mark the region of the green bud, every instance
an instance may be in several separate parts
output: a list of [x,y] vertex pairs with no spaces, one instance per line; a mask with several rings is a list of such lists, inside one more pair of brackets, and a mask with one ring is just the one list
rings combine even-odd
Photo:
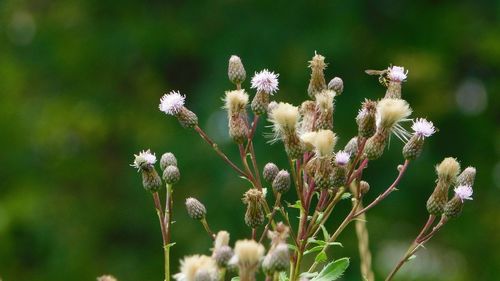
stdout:
[[162,156],[160,162],[160,168],[164,171],[166,167],[171,166],[177,166],[177,160],[174,154],[169,152],[162,154]]
[[167,167],[166,167],[163,173],[163,178],[166,182],[168,184],[173,184],[177,183],[180,179],[180,174],[179,169],[175,166],[171,165]]
[[177,112],[176,116],[180,124],[185,128],[192,128],[198,125],[198,118],[195,113],[191,111],[184,107],[182,107],[178,113]]
[[144,189],[153,193],[159,191],[161,188],[162,184],[161,179],[154,167],[149,168],[151,169],[145,169],[141,170],[143,185]]
[[289,190],[291,182],[290,178],[290,174],[286,170],[282,170],[277,173],[277,174],[272,183],[272,187],[274,192],[283,194],[287,192]]
[[263,171],[263,176],[264,178],[267,182],[272,183],[274,180],[279,171],[279,168],[273,163],[267,163],[264,168]]
[[257,115],[265,115],[267,112],[270,101],[270,94],[262,91],[258,91],[256,95],[254,97],[251,104],[252,111]]
[[206,209],[204,205],[199,201],[197,199],[190,197],[192,198],[187,198],[185,203],[188,214],[192,219],[199,220],[204,219],[206,215]]
[[246,72],[240,58],[238,56],[234,55],[229,59],[228,70],[228,77],[231,82],[236,85],[241,84],[246,78]]
[[356,122],[358,125],[358,136],[368,138],[375,134],[376,130],[376,122],[375,118],[377,102],[367,99],[362,103],[362,107],[358,114],[356,118]]
[[405,159],[409,160],[413,160],[417,158],[420,154],[423,148],[424,140],[424,138],[419,136],[415,133],[405,145],[403,148],[403,155]]

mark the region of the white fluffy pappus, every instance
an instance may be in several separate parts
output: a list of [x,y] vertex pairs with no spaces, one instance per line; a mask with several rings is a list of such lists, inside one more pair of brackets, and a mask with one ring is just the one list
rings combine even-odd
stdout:
[[279,74],[275,74],[274,72],[271,72],[266,69],[263,70],[255,73],[255,74],[251,80],[251,88],[255,89],[259,92],[264,92],[273,95],[278,89],[278,83],[279,85],[278,78]]
[[280,102],[270,111],[269,116],[269,120],[273,126],[273,131],[276,139],[280,139],[283,134],[296,130],[297,125],[300,119],[299,109],[291,104],[287,103]]
[[441,163],[436,166],[436,171],[439,177],[448,178],[456,178],[457,176],[460,172],[460,165],[456,158],[450,157],[446,157]]
[[381,128],[388,130],[395,134],[398,138],[402,140],[407,141],[410,135],[399,123],[402,121],[408,121],[407,117],[411,116],[412,110],[409,105],[405,100],[399,99],[385,98],[387,99],[383,99],[377,103],[376,114],[376,125],[378,129]]
[[249,98],[248,94],[243,90],[234,90],[232,91],[227,91],[225,92],[225,96],[223,100],[224,104],[223,108],[227,110],[230,113],[236,112],[240,112],[247,106]]
[[229,263],[234,263],[241,267],[253,267],[254,265],[259,263],[265,252],[265,248],[260,244],[253,240],[249,240],[245,239],[246,240],[240,240],[235,243],[233,260]]
[[203,255],[191,255],[193,256],[188,256],[181,260],[180,265],[180,272],[174,275],[174,278],[178,281],[196,281],[196,275],[199,273],[210,274],[212,280],[217,280],[218,275],[218,271],[217,266],[215,260],[210,257]]
[[331,90],[325,90],[315,96],[317,105],[320,110],[325,111],[329,110],[333,110],[335,94],[336,94],[335,91]]
[[180,94],[178,91],[172,91],[167,94],[163,95],[160,101],[159,109],[169,115],[173,115],[178,114],[184,105],[185,101],[185,96]]

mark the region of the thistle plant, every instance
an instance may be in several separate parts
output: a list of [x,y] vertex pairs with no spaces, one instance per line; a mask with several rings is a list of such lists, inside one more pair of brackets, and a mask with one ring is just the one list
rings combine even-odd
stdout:
[[[239,160],[230,159],[199,125],[197,115],[186,107],[186,97],[178,91],[171,91],[160,99],[159,109],[168,115],[175,117],[184,128],[194,130],[224,162],[231,167],[247,189],[241,191],[242,208],[246,209],[244,219],[251,233],[248,237],[238,237],[232,249],[228,232],[221,230],[213,233],[207,221],[207,207],[194,197],[184,199],[189,217],[200,222],[213,243],[212,253],[188,255],[181,260],[179,272],[172,275],[170,268],[170,250],[174,244],[170,240],[172,230],[173,186],[182,183],[176,157],[168,152],[162,155],[160,162],[162,177],[155,169],[156,155],[148,150],[136,154],[132,165],[141,173],[144,189],[152,194],[162,233],[165,262],[165,280],[169,281],[172,276],[179,281],[215,281],[228,279],[245,281],[264,280],[328,280],[336,280],[349,266],[349,258],[330,259],[327,252],[331,247],[341,245],[338,238],[351,222],[355,222],[361,263],[361,275],[364,280],[374,280],[369,242],[369,233],[365,223],[367,211],[378,205],[395,191],[412,192],[403,188],[400,183],[411,163],[417,159],[424,148],[425,140],[438,131],[432,122],[422,118],[411,119],[412,109],[402,97],[402,84],[407,81],[408,70],[399,66],[391,66],[381,71],[367,70],[368,74],[377,75],[386,92],[384,97],[373,96],[361,102],[359,111],[352,123],[357,126],[357,135],[351,137],[344,148],[337,146],[340,133],[334,130],[335,105],[344,89],[342,78],[334,77],[327,85],[325,77],[326,64],[324,55],[315,54],[309,63],[311,76],[305,101],[298,107],[285,101],[273,100],[278,91],[278,74],[266,69],[254,73],[248,90],[243,86],[248,75],[239,56],[230,56],[227,76],[234,86],[224,92],[221,98],[228,117],[228,132],[239,152]],[[460,215],[466,200],[471,200],[476,169],[470,166],[460,173],[460,165],[455,158],[448,157],[436,166],[437,178],[434,190],[426,189],[430,196],[426,204],[429,216],[421,231],[385,280],[391,280],[402,266],[449,222]],[[381,188],[371,188],[369,182],[363,175],[369,163],[383,156],[393,135],[403,142],[401,162],[395,164],[398,172],[391,184],[372,201],[367,201],[364,196]],[[288,167],[281,167],[271,162],[260,168],[253,142],[258,122],[270,122],[269,143],[283,145],[284,151],[282,157],[288,159]],[[334,215],[333,211],[342,200],[351,200],[351,210],[335,229],[327,229],[326,224]],[[287,203],[282,200],[282,194],[293,192],[297,202]],[[164,203],[160,200],[160,192],[167,194]],[[451,187],[455,195],[448,196]],[[410,133],[407,123],[412,121]]]

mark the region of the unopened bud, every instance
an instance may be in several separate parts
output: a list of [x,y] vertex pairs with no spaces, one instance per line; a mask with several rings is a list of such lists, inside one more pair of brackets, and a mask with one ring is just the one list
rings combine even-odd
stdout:
[[179,169],[175,166],[171,165],[167,167],[166,167],[163,173],[163,178],[167,184],[173,184],[177,183],[180,179],[180,174]]
[[176,116],[177,117],[180,124],[185,128],[192,128],[198,125],[198,118],[195,113],[191,111],[184,107],[183,107]]
[[257,115],[263,115],[267,113],[267,111],[270,101],[270,94],[266,92],[262,92],[258,91],[254,97],[251,104],[251,108],[253,112]]
[[336,92],[336,95],[341,95],[343,91],[344,87],[343,81],[342,79],[338,77],[334,77],[328,84],[328,89],[332,90]]
[[459,185],[473,186],[476,174],[476,169],[473,167],[467,167],[457,178],[457,185],[461,186]]
[[377,103],[374,101],[366,99],[362,104],[362,108],[360,109],[356,118],[356,122],[358,125],[358,135],[361,137],[369,138],[375,133],[376,129],[376,109]]
[[347,180],[347,167],[345,166],[336,166],[338,167],[334,167],[333,170],[331,180],[331,186],[334,188],[338,188],[345,185],[345,184]]
[[270,183],[272,183],[274,180],[279,171],[279,169],[276,164],[272,163],[267,163],[264,167],[263,172],[263,176],[266,181]]
[[223,268],[227,267],[229,261],[233,256],[234,255],[233,251],[230,246],[224,245],[226,246],[222,246],[214,251],[214,258],[218,266]]
[[277,174],[272,183],[272,187],[274,192],[279,193],[285,193],[289,190],[291,182],[290,178],[290,174],[286,170],[282,170],[277,173]]
[[188,214],[192,219],[199,220],[204,219],[206,215],[206,209],[204,205],[201,202],[194,198],[190,197],[191,198],[187,198],[185,203]]
[[165,170],[166,167],[171,166],[177,166],[177,160],[174,154],[169,152],[162,154],[162,156],[160,162],[160,166],[162,170]]
[[365,181],[360,181],[359,186],[360,184],[360,192],[363,196],[365,194],[369,191],[370,187],[369,183]]
[[228,70],[228,75],[229,79],[232,83],[236,85],[240,84],[245,80],[246,76],[246,72],[240,58],[238,56],[234,55],[229,59]]
[[354,138],[351,138],[344,148],[344,151],[350,154],[351,156],[351,160],[355,158],[356,158],[358,150],[358,138],[356,137],[352,137]]

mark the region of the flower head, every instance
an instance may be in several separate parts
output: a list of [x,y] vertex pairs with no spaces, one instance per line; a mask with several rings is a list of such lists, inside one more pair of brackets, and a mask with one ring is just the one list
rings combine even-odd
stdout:
[[253,240],[240,240],[235,243],[234,252],[235,254],[233,262],[235,262],[241,267],[247,267],[251,268],[253,265],[258,264],[260,260],[263,256],[265,250],[263,246]]
[[393,66],[388,68],[388,77],[391,81],[396,82],[402,82],[406,80],[408,72],[408,70],[405,71],[404,67],[397,66]]
[[426,119],[422,118],[417,118],[413,123],[412,127],[411,127],[417,136],[422,137],[429,137],[435,133],[436,129],[431,121],[427,121]]
[[350,156],[350,154],[346,152],[341,150],[335,154],[335,160],[336,164],[341,166],[345,165],[349,162]]
[[473,194],[473,190],[471,186],[469,185],[460,185],[454,189],[456,196],[458,196],[461,200],[463,203],[463,200],[473,200],[472,196]]
[[142,151],[137,155],[134,154],[135,158],[133,164],[130,165],[138,169],[145,168],[143,167],[154,165],[156,162],[156,157],[154,153],[151,153],[149,149],[145,151]]
[[251,81],[251,88],[257,89],[257,91],[262,92],[268,93],[272,95],[273,94],[278,90],[278,79],[279,74],[275,74],[274,72],[271,72],[266,69],[254,74],[254,76]]
[[288,103],[280,102],[275,106],[269,114],[269,120],[273,125],[273,130],[275,134],[276,139],[280,139],[282,135],[289,131],[295,130],[300,118],[300,116],[298,108]]
[[244,90],[234,90],[232,91],[226,91],[224,99],[223,99],[225,103],[224,108],[229,111],[228,112],[229,114],[242,112],[243,109],[247,106],[249,97],[248,98],[248,94],[246,94]]
[[406,141],[409,133],[398,123],[405,120],[413,112],[409,105],[405,100],[389,98],[385,98],[377,103],[376,114],[376,123],[377,129],[382,128],[392,131],[397,137]]
[[214,259],[210,257],[203,255],[194,255],[183,258],[180,263],[180,272],[174,275],[174,278],[179,281],[194,281],[198,279],[196,275],[203,274],[208,274],[210,276],[209,280],[217,280],[218,273],[217,272],[217,266]]
[[172,91],[169,93],[164,95],[160,100],[160,102],[159,109],[169,115],[173,115],[178,114],[184,105],[185,101],[185,96],[180,94],[178,91]]

